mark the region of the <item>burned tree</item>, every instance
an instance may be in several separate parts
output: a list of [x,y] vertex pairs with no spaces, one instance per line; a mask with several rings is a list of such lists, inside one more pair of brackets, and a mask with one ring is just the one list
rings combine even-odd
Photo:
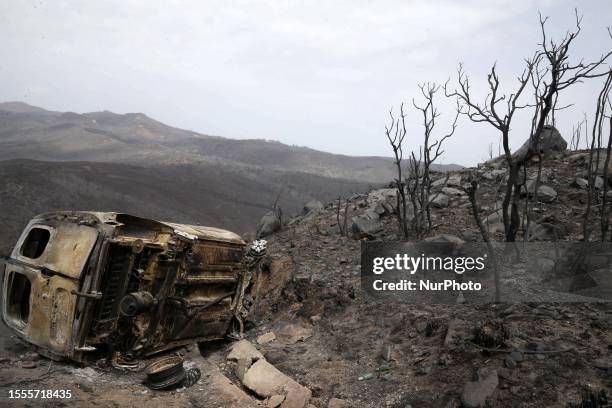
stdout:
[[587,176],[588,183],[587,188],[587,206],[584,214],[583,227],[583,240],[587,243],[590,239],[591,231],[589,227],[589,223],[591,214],[594,188],[596,179],[598,177],[601,160],[600,156],[601,152],[605,121],[609,119],[609,132],[602,172],[603,178],[603,191],[600,215],[601,242],[605,241],[609,226],[608,201],[608,183],[610,159],[612,144],[612,103],[611,99],[612,87],[612,71],[610,71],[598,96],[590,143]]
[[393,151],[395,160],[394,161],[397,173],[397,176],[394,182],[397,192],[396,210],[399,227],[404,239],[408,239],[409,235],[407,207],[405,184],[402,168],[403,166],[403,145],[404,139],[407,133],[405,122],[404,104],[400,104],[400,116],[397,118],[394,117],[392,109],[389,111],[390,119],[390,125],[385,127],[385,133]]
[[[447,85],[444,90],[447,96],[456,98],[462,105],[462,113],[474,122],[482,122],[490,124],[501,133],[505,160],[509,171],[502,206],[502,214],[506,241],[511,242],[515,241],[520,225],[518,206],[523,182],[520,176],[522,169],[524,173],[531,157],[542,152],[542,136],[548,125],[554,122],[554,112],[563,108],[557,108],[560,93],[575,84],[587,79],[606,75],[597,71],[612,53],[608,52],[595,61],[587,63],[581,61],[575,64],[569,63],[569,52],[571,47],[581,30],[581,19],[576,12],[576,28],[572,31],[568,31],[559,42],[547,38],[545,26],[548,18],[539,17],[542,36],[540,48],[532,58],[526,60],[526,66],[518,81],[516,91],[509,95],[501,94],[499,78],[494,64],[487,78],[489,92],[483,102],[476,101],[471,94],[469,79],[460,64],[458,71],[458,89],[451,90]],[[532,128],[528,142],[514,154],[509,149],[509,136],[512,119],[518,109],[533,108]],[[535,104],[518,105],[518,99],[530,84],[534,87]]]
[[433,83],[418,85],[425,103],[419,106],[413,98],[413,106],[421,113],[422,117],[424,134],[423,139],[423,144],[419,149],[419,155],[418,160],[414,151],[411,152],[411,159],[409,163],[409,176],[406,182],[407,191],[414,211],[413,228],[416,239],[422,239],[432,228],[430,205],[431,201],[431,165],[445,152],[441,149],[444,141],[452,136],[456,130],[459,113],[458,108],[449,132],[437,140],[432,141],[432,134],[436,125],[436,121],[440,114],[434,104],[434,97],[441,87]]
[[[510,126],[513,118],[518,109],[525,107],[518,105],[518,100],[528,84],[539,56],[535,55],[531,60],[526,60],[527,66],[518,80],[518,86],[516,91],[509,95],[500,95],[500,82],[495,63],[487,77],[489,92],[482,103],[474,100],[471,93],[469,78],[465,73],[460,63],[458,70],[458,82],[459,88],[451,90],[447,82],[444,87],[446,96],[456,98],[461,107],[460,112],[474,122],[479,123],[488,123],[501,133],[504,156],[509,169],[509,176],[507,181],[506,190],[502,206],[502,214],[507,241],[514,241],[519,224],[518,201],[520,197],[520,187],[519,176],[520,166],[517,159],[511,153],[509,143]],[[500,107],[500,103],[505,101],[505,107]],[[513,205],[509,212],[511,200]]]
[[[421,239],[430,231],[432,226],[430,209],[431,201],[431,166],[444,152],[442,148],[443,142],[452,136],[456,130],[459,113],[458,109],[451,126],[451,130],[439,139],[433,141],[433,132],[440,114],[435,106],[434,99],[436,93],[440,90],[440,86],[432,83],[418,85],[425,103],[420,105],[413,99],[413,105],[422,115],[424,133],[422,145],[418,147],[418,156],[413,149],[407,161],[407,168],[405,172],[403,168],[404,164],[403,154],[404,140],[407,134],[406,123],[406,115],[404,111],[404,104],[400,104],[400,114],[398,118],[394,117],[392,111],[389,112],[391,120],[390,125],[385,127],[385,132],[394,153],[397,176],[394,182],[397,190],[397,214],[399,226],[404,239],[408,239],[411,231],[416,239]],[[412,221],[407,220],[412,215]]]

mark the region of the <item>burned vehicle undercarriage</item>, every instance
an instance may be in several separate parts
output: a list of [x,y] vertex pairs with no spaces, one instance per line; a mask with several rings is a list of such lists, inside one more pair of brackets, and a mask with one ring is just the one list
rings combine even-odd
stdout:
[[192,343],[221,339],[230,334],[240,335],[243,329],[243,321],[253,300],[249,293],[264,250],[262,246],[249,248],[239,236],[228,231],[213,228],[161,222],[118,213],[80,212],[55,212],[37,216],[28,223],[6,263],[3,286],[3,318],[8,327],[19,337],[35,346],[40,353],[52,358],[84,361],[96,351],[124,360],[144,357]]

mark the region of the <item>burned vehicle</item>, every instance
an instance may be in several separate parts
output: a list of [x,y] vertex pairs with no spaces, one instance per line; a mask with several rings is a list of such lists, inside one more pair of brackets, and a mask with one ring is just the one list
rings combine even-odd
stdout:
[[253,300],[250,295],[253,275],[265,250],[260,246],[250,248],[238,235],[221,229],[161,222],[119,213],[83,212],[54,212],[37,216],[29,222],[5,263],[2,313],[5,324],[19,337],[35,346],[40,353],[52,358],[82,361],[97,351],[128,360],[144,357],[191,343],[221,339],[232,332],[241,333],[244,319]]

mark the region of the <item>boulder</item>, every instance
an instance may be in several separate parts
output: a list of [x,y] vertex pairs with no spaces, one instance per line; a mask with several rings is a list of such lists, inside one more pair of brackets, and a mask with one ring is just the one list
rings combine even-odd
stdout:
[[312,395],[311,390],[293,381],[294,382],[289,383],[284,386],[284,391],[286,392],[285,399],[279,408],[305,408]]
[[284,395],[284,399],[279,407],[284,408],[304,408],[311,396],[311,391],[293,380],[277,369],[264,359],[256,361],[245,374],[243,380],[243,385],[263,398],[271,398],[278,395]]
[[302,212],[303,215],[307,215],[312,213],[316,213],[324,208],[323,204],[320,201],[316,200],[312,200],[304,205]]
[[462,178],[460,174],[454,174],[456,175],[451,175],[448,179],[446,185],[452,187],[461,187],[461,184]]
[[499,383],[497,371],[495,369],[485,368],[478,369],[478,380],[476,381],[468,382],[464,387],[461,397],[462,406],[468,408],[474,408],[485,407],[487,398],[491,397],[495,391]]
[[258,239],[268,236],[280,230],[282,226],[281,224],[281,220],[278,213],[274,211],[270,211],[264,215],[259,222],[257,229],[256,235]]
[[441,187],[446,185],[446,178],[444,177],[437,179],[431,183],[431,187],[433,188],[436,188]]
[[368,200],[370,207],[374,209],[375,212],[380,215],[389,214],[395,213],[396,209],[396,202],[397,190],[393,188],[388,188],[386,189],[379,189],[371,191],[368,195]]
[[444,187],[443,189],[442,187],[442,192],[447,195],[452,196],[461,196],[465,194],[464,191],[455,188],[449,187]]
[[365,237],[372,237],[377,233],[382,231],[384,227],[378,218],[373,218],[368,215],[360,215],[362,216],[353,217],[352,220],[351,230],[353,238],[358,239]]
[[555,200],[557,196],[557,191],[552,188],[548,186],[542,185],[543,186],[539,186],[537,192],[537,196],[538,200],[547,203],[551,202]]
[[504,176],[506,174],[506,170],[502,169],[496,169],[489,171],[485,172],[482,174],[482,178],[489,180],[497,180]]
[[430,203],[433,207],[438,208],[444,208],[448,206],[449,204],[449,197],[445,194],[439,193],[437,194],[433,194]]
[[600,190],[602,190],[604,187],[604,181],[602,177],[598,176],[595,178],[594,185],[595,189]]
[[247,388],[253,391],[262,397],[270,397],[276,395],[284,394],[283,390],[285,385],[294,381],[264,359],[260,359],[253,364],[244,376],[243,383]]
[[444,177],[434,180],[436,181],[431,182],[431,186],[432,188],[436,188],[446,186],[456,187],[460,187],[462,178],[460,174],[455,174],[453,175],[449,175],[447,180],[447,178],[446,174]]
[[[567,148],[567,143],[555,127],[547,125],[544,128],[540,137],[539,146],[539,150],[543,155],[547,155],[553,152],[565,151]],[[535,146],[534,147],[530,138],[512,155],[516,158],[524,160],[528,159],[536,153]]]
[[[541,184],[539,184],[537,192],[537,197],[538,201],[547,203],[551,202],[555,200],[557,196],[557,192],[551,187]],[[529,196],[533,196],[535,188],[536,180],[534,179],[529,179],[526,184],[526,189],[529,195]]]
[[568,162],[575,165],[582,165],[588,162],[589,154],[590,153],[583,152],[579,152],[581,153],[576,153],[572,154],[567,157]]
[[283,402],[285,400],[285,396],[283,395],[273,395],[268,399],[267,404],[267,408],[276,408],[280,406]]
[[233,361],[245,360],[253,362],[264,358],[263,354],[258,350],[256,349],[254,345],[247,340],[243,339],[233,344],[230,352],[227,357],[228,360]]
[[584,178],[578,177],[576,177],[573,183],[576,187],[583,189],[587,189],[588,187],[588,180]]
[[393,188],[386,188],[380,189],[373,190],[368,193],[368,201],[374,202],[395,201],[397,193],[397,189]]
[[367,210],[361,215],[364,217],[371,220],[379,220],[380,217],[376,210],[372,208],[371,208]]

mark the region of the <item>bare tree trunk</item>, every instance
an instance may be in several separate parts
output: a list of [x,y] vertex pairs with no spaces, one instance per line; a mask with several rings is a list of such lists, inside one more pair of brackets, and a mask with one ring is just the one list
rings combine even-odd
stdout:
[[468,189],[468,196],[471,204],[472,212],[475,221],[487,246],[491,261],[493,264],[495,291],[495,302],[499,304],[501,297],[501,293],[499,277],[499,263],[494,248],[492,244],[487,230],[480,217],[476,196],[478,185],[475,179],[471,179],[471,188]]

